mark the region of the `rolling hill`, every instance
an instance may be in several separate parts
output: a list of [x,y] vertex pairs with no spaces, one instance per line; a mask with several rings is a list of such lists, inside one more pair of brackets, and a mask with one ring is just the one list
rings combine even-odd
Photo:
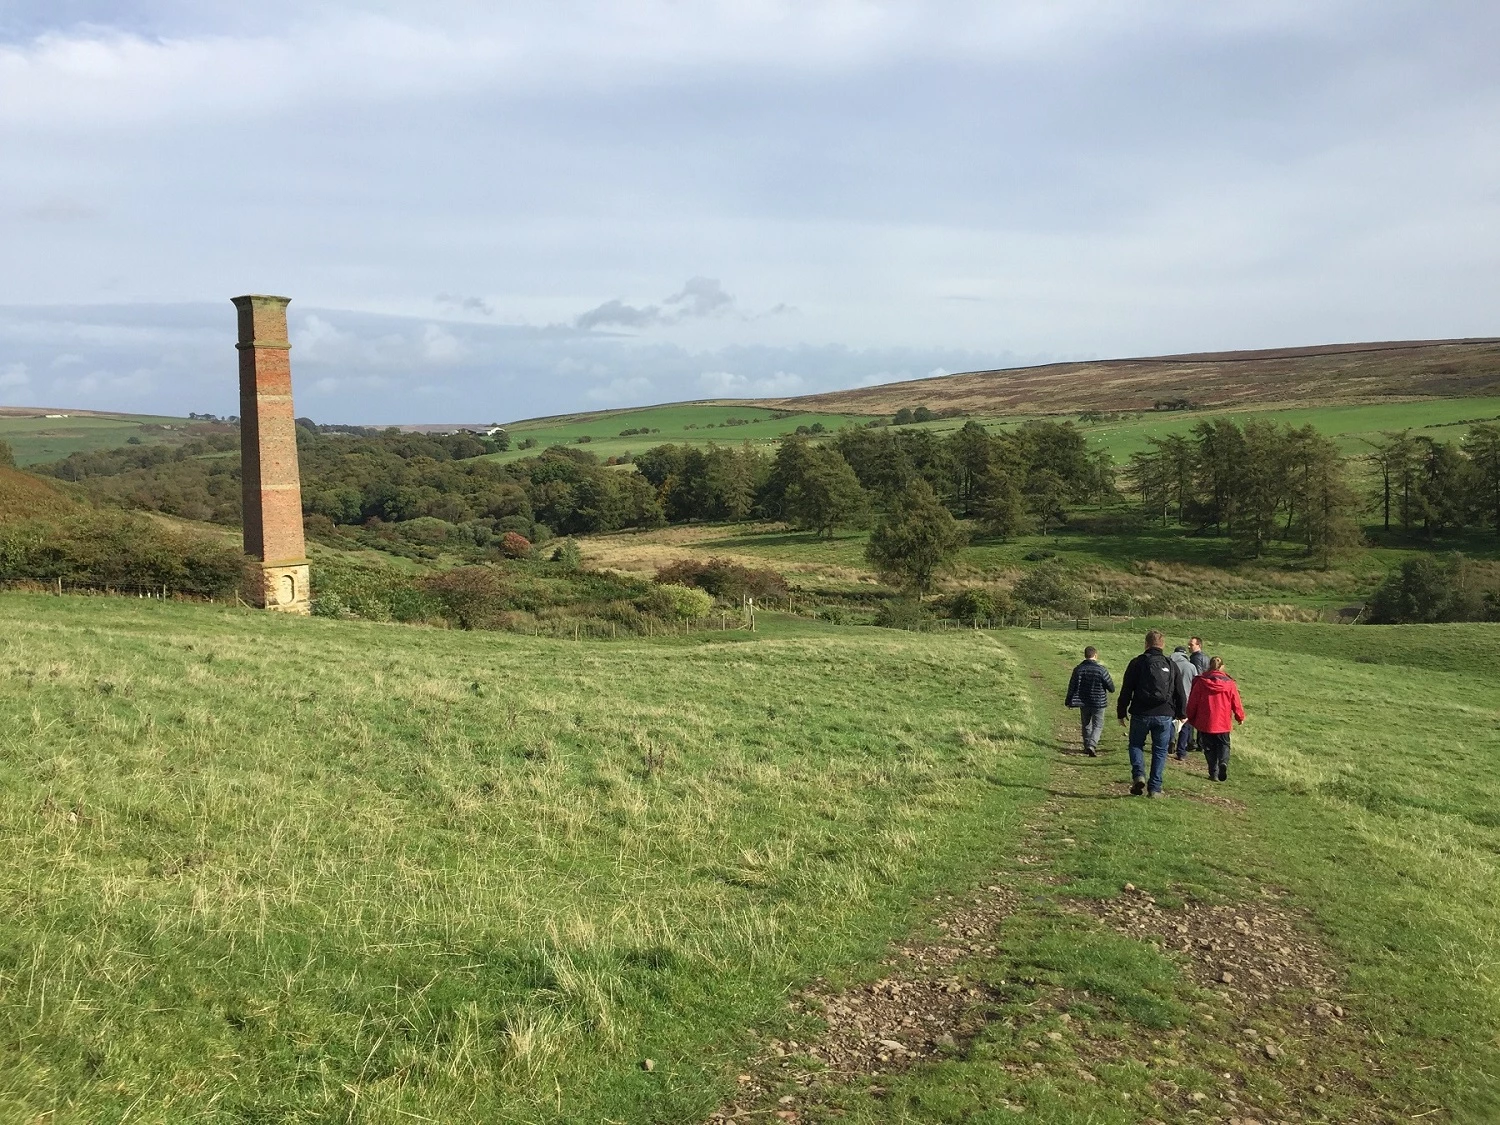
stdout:
[[70,514],[80,509],[78,502],[66,494],[55,483],[12,468],[0,466],[0,524],[39,517],[52,517]]
[[1292,403],[1366,402],[1396,398],[1500,396],[1500,338],[1360,343],[1049,364],[1040,366],[980,371],[803,396],[758,401],[757,405],[782,409],[878,415],[923,405],[935,411],[956,410],[983,415],[1069,413],[1090,410],[1139,411],[1165,400],[1184,400],[1207,407]]
[[17,463],[21,466],[60,459],[72,453],[119,447],[129,442],[140,444],[181,441],[189,419],[162,416],[129,414],[70,408],[0,406],[0,440],[11,446]]

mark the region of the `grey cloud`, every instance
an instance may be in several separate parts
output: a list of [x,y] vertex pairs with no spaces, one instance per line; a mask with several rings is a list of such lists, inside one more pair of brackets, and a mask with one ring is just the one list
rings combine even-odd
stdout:
[[22,209],[20,213],[23,218],[45,223],[62,223],[77,222],[93,218],[100,214],[98,209],[79,202],[73,199],[60,197],[49,199]]
[[613,299],[583,313],[573,320],[574,326],[583,330],[612,326],[627,328],[642,328],[680,323],[689,320],[711,317],[731,309],[736,299],[726,292],[718,279],[694,275],[686,281],[680,291],[664,298],[661,305],[632,306],[619,299]]
[[725,291],[717,279],[699,276],[688,279],[681,291],[666,298],[664,304],[677,307],[676,316],[682,318],[711,316],[734,305],[734,298]]
[[[1268,0],[1213,6],[1187,0],[897,3],[652,3],[473,4],[470,0],[225,4],[173,0],[6,0],[0,8],[0,303],[77,309],[91,302],[143,301],[150,328],[85,310],[65,343],[53,311],[8,312],[0,363],[26,362],[37,395],[53,368],[31,358],[34,343],[88,358],[69,372],[104,372],[81,406],[140,400],[110,383],[146,366],[181,400],[218,386],[219,332],[174,325],[167,301],[285,288],[332,329],[298,347],[303,367],[320,364],[330,410],[406,406],[390,396],[342,397],[361,371],[426,387],[423,409],[462,382],[470,398],[570,406],[564,393],[694,395],[704,371],[758,380],[793,371],[814,387],[908,369],[895,355],[930,356],[913,370],[999,363],[1001,355],[1121,355],[1355,339],[1493,334],[1500,273],[1500,72],[1493,59],[1500,5],[1464,0],[1433,13],[1406,0]],[[750,366],[723,357],[756,344],[780,353]],[[340,309],[405,314],[381,327]],[[653,337],[684,345],[675,352],[642,352]],[[584,367],[564,380],[550,373],[563,359]]]
[[639,307],[629,305],[618,299],[613,299],[579,315],[573,323],[578,329],[587,330],[598,327],[616,326],[631,328],[639,328],[659,324],[662,319],[660,307],[654,305]]
[[[297,413],[322,421],[360,424],[510,420],[577,410],[718,397],[749,397],[821,391],[868,382],[922,377],[937,367],[960,371],[1017,361],[1013,355],[958,350],[745,345],[698,349],[561,327],[538,328],[388,316],[347,310],[289,309]],[[0,307],[0,404],[78,406],[143,413],[238,412],[234,311],[226,304]]]
[[463,312],[475,312],[487,316],[492,316],[495,310],[492,304],[477,296],[463,296],[444,292],[437,295],[435,299],[436,303]]

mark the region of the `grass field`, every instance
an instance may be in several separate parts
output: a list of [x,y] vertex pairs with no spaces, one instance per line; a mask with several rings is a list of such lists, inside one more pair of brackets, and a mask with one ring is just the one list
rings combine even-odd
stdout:
[[[0,594],[0,1120],[700,1121],[735,1091],[735,1076],[777,1036],[819,1043],[819,1020],[786,1010],[787,993],[821,976],[841,990],[881,976],[887,943],[937,920],[949,899],[992,884],[1009,896],[989,946],[942,971],[974,984],[976,1027],[934,1060],[863,1082],[785,1082],[797,1120],[974,1121],[1123,1122],[1225,1119],[1495,1121],[1500,1024],[1500,818],[1500,631],[1484,626],[1382,628],[1189,622],[1239,678],[1252,717],[1237,737],[1227,786],[1174,766],[1165,802],[1122,797],[1122,748],[1115,727],[1097,761],[1057,753],[1061,687],[1078,645],[1094,639],[1117,672],[1138,646],[1138,622],[1095,636],[1014,631],[927,636],[762,617],[762,632],[590,643],[269,616],[202,606]],[[1301,993],[1246,1011],[1171,948],[1133,935],[1127,881],[1169,910],[1247,910],[1291,918],[1297,955],[1326,958],[1339,1020],[1301,1026]]]
[[[1230,417],[1239,422],[1262,420],[1297,427],[1311,425],[1334,438],[1349,457],[1367,453],[1383,432],[1407,429],[1442,441],[1458,441],[1467,423],[1500,420],[1500,397],[1463,397],[1305,407],[1278,404],[1169,412],[1145,411],[1114,422],[1082,423],[1071,415],[972,415],[990,430],[1007,430],[1033,417],[1048,421],[1071,420],[1084,431],[1092,448],[1108,450],[1119,465],[1127,462],[1131,454],[1148,449],[1148,439],[1186,433],[1206,418]],[[577,444],[580,436],[591,439],[583,447],[603,457],[644,450],[658,444],[735,444],[746,440],[771,453],[778,438],[802,425],[822,423],[827,431],[870,420],[867,415],[801,414],[778,420],[771,419],[772,408],[680,405],[516,423],[508,429],[515,441],[510,451],[495,458],[513,461],[553,444]],[[941,419],[912,426],[941,435],[951,434],[971,419],[964,417]],[[657,428],[661,432],[618,438],[621,429]],[[730,417],[761,419],[749,425],[721,426]],[[529,436],[537,441],[536,447],[520,451],[518,443]]]
[[1205,417],[1229,416],[1242,423],[1254,419],[1297,427],[1310,425],[1335,438],[1346,456],[1367,453],[1383,431],[1410,430],[1442,441],[1456,441],[1463,436],[1465,422],[1500,420],[1500,397],[1431,399],[1419,401],[1309,407],[1290,407],[1237,411],[1190,411],[1142,414],[1126,422],[1084,425],[1092,446],[1108,449],[1118,462],[1125,462],[1131,453],[1146,450],[1148,438],[1188,432]]
[[[0,594],[0,1118],[66,1120],[695,1120],[726,1092],[750,1030],[774,1022],[788,984],[876,956],[935,885],[971,877],[1010,845],[1025,797],[1044,764],[1026,749],[1031,707],[1007,654],[998,648],[789,626],[782,634],[606,646],[261,616],[187,606]],[[870,682],[887,685],[877,706],[866,697]]]
[[[583,447],[603,458],[669,443],[736,445],[748,441],[759,448],[771,449],[779,437],[795,431],[798,426],[820,424],[831,432],[844,425],[864,423],[869,417],[832,413],[779,412],[788,415],[777,419],[771,407],[678,404],[599,413],[524,421],[506,426],[513,440],[509,452],[495,455],[496,460],[512,460],[535,454],[552,444],[578,444],[581,436],[590,439]],[[643,428],[657,432],[619,437],[622,430]],[[534,447],[521,451],[519,443],[529,438],[537,442]],[[742,419],[745,424],[724,425],[728,419]]]
[[175,440],[181,437],[170,430],[154,429],[158,426],[179,427],[188,423],[186,419],[140,415],[74,415],[58,418],[0,414],[0,440],[11,445],[17,464],[22,466],[61,459],[72,453],[121,447],[133,438],[144,444]]
[[[1171,622],[1169,642],[1198,630],[1241,683],[1250,719],[1235,737],[1229,784],[1211,786],[1198,763],[1169,769],[1165,802],[1123,797],[1123,737],[1111,723],[1100,759],[1059,756],[1024,859],[1010,874],[1026,893],[1005,928],[1000,956],[975,964],[971,974],[994,990],[988,1021],[963,1054],[882,1082],[877,1096],[852,1088],[827,1099],[844,1120],[934,1122],[1016,1120],[1007,1106],[1046,1122],[1244,1120],[1489,1122],[1499,1119],[1500,945],[1500,825],[1492,801],[1500,780],[1500,682],[1494,670],[1500,631],[1484,626],[1382,628]],[[1206,903],[1252,924],[1279,915],[1295,919],[1285,947],[1260,964],[1282,969],[1292,986],[1274,1003],[1237,1004],[1210,953],[1206,976],[1174,947],[1174,931],[1204,917]],[[1008,633],[1003,642],[1058,695],[1083,639],[1066,634]],[[1318,999],[1299,988],[1319,948],[1338,973],[1347,1019],[1318,1021]],[[1139,646],[1140,622],[1092,638],[1117,673]],[[1150,924],[1147,902],[1163,908],[1165,941],[1130,936]],[[1473,681],[1451,673],[1477,659],[1484,668]],[[1057,708],[1061,730],[1076,747],[1074,728]],[[1122,923],[1111,928],[1093,920],[1107,911]],[[1251,984],[1277,996],[1275,980]]]
[[[1410,429],[1415,433],[1443,441],[1459,441],[1468,423],[1500,420],[1500,397],[1480,398],[1448,398],[1417,401],[1318,406],[1314,407],[1274,406],[1252,409],[1212,409],[1162,412],[1146,411],[1115,422],[1081,422],[1073,415],[1035,416],[1048,421],[1071,420],[1086,436],[1092,448],[1108,450],[1120,466],[1127,462],[1131,454],[1148,449],[1148,440],[1178,433],[1186,435],[1204,419],[1228,417],[1242,424],[1253,419],[1297,427],[1310,425],[1335,438],[1345,455],[1367,454],[1383,432]],[[968,418],[947,418],[912,426],[946,436],[968,422]],[[1027,415],[975,418],[987,427],[996,431],[1011,428],[1027,420]]]
[[[1215,612],[1235,616],[1317,615],[1365,600],[1392,567],[1427,550],[1421,540],[1358,548],[1326,570],[1317,568],[1295,545],[1273,544],[1260,559],[1246,558],[1228,539],[1187,535],[1177,528],[1145,527],[1133,533],[1106,534],[1067,528],[1048,536],[1031,535],[1003,541],[978,535],[960,554],[954,572],[940,580],[939,590],[989,584],[1008,587],[1037,565],[1062,564],[1079,583],[1097,593],[1110,592],[1118,609],[1138,604],[1174,614]],[[649,577],[664,565],[687,558],[727,557],[753,567],[771,565],[812,603],[821,595],[874,597],[886,594],[864,557],[869,532],[844,530],[829,538],[775,524],[699,524],[585,537],[578,540],[590,564]],[[1491,534],[1481,533],[1444,544],[1489,567],[1500,555],[1500,545]]]

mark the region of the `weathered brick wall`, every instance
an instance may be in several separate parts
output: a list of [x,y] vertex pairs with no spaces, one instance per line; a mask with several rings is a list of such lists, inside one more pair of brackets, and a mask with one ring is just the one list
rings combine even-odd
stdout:
[[289,298],[256,295],[235,298],[239,327],[240,398],[244,552],[269,564],[301,563],[306,557],[295,432],[286,313]]

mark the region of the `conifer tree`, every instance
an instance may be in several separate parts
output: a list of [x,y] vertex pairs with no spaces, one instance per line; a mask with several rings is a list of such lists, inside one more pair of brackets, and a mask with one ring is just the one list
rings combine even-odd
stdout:
[[889,510],[877,523],[866,550],[866,558],[882,578],[915,591],[919,596],[929,590],[937,573],[951,564],[968,538],[925,480],[917,478],[892,500]]

